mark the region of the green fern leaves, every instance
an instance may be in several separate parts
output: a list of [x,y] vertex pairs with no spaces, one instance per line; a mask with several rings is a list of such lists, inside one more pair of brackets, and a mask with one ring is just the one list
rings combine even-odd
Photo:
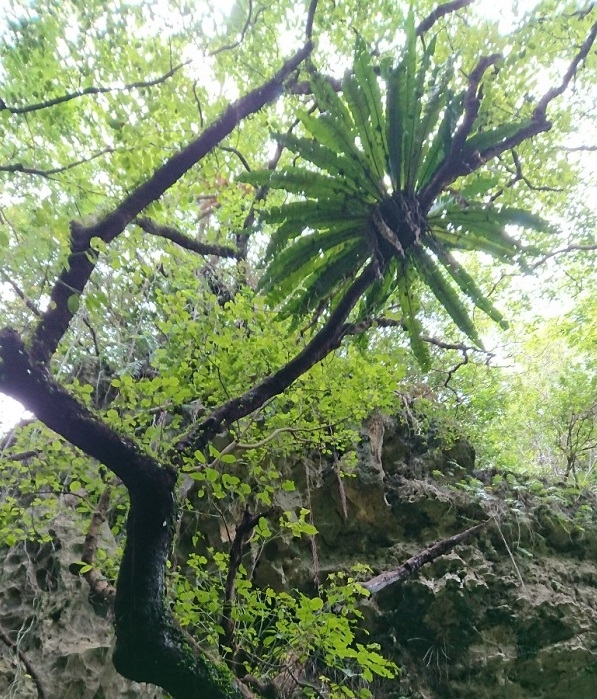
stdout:
[[419,47],[412,11],[406,23],[406,42],[398,64],[376,69],[362,40],[357,40],[353,68],[345,74],[339,94],[325,78],[314,72],[311,81],[318,111],[299,115],[304,135],[276,135],[278,142],[294,155],[294,164],[278,170],[250,172],[240,177],[242,181],[288,193],[287,203],[266,210],[262,218],[273,227],[260,287],[285,315],[298,316],[333,305],[353,279],[372,261],[378,265],[379,277],[363,298],[358,314],[371,317],[382,312],[390,302],[399,305],[414,355],[423,367],[429,367],[429,351],[422,339],[420,287],[429,289],[462,333],[479,346],[480,338],[467,308],[472,304],[502,326],[507,323],[453,252],[458,251],[480,251],[507,263],[519,261],[522,247],[507,231],[512,226],[546,230],[546,223],[530,213],[447,196],[425,206],[430,183],[452,157],[462,159],[494,147],[520,129],[524,122],[508,123],[455,141],[454,136],[464,112],[463,93],[451,88],[453,77],[450,67],[434,66],[435,40]]

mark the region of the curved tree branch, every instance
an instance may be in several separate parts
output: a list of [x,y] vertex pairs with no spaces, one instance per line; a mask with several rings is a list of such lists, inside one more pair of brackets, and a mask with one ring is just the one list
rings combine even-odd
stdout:
[[[590,32],[571,62],[559,86],[549,89],[539,101],[530,120],[522,123],[520,129],[511,136],[504,139],[497,144],[480,151],[467,153],[461,149],[457,151],[452,147],[449,154],[430,181],[420,192],[419,199],[423,209],[427,210],[433,201],[450,185],[459,177],[475,171],[483,164],[538,134],[551,130],[552,124],[547,118],[547,109],[552,100],[563,94],[576,74],[581,62],[586,59],[597,38],[597,22],[591,26]],[[481,61],[471,74],[465,98],[465,113],[463,122],[457,131],[462,136],[465,132],[465,122],[468,127],[467,137],[473,125],[469,117],[475,114],[475,95],[478,95],[479,83],[484,71]]]
[[457,11],[472,4],[475,0],[454,0],[441,5],[440,5],[434,10],[417,26],[416,33],[418,37],[420,37],[432,28],[437,21],[449,13]]
[[188,250],[203,255],[213,255],[226,258],[240,258],[240,252],[231,247],[202,243],[193,239],[172,227],[157,224],[152,219],[145,217],[140,217],[135,219],[135,223],[144,231],[149,234],[167,239]]
[[35,331],[31,346],[31,355],[36,362],[45,363],[53,354],[60,340],[66,331],[73,314],[68,302],[71,296],[81,294],[95,266],[98,254],[91,246],[91,238],[98,237],[106,243],[113,241],[142,210],[160,197],[192,167],[214,148],[247,116],[258,111],[281,93],[284,81],[300,64],[313,48],[310,41],[292,56],[272,78],[234,103],[194,141],[173,156],[148,179],[123,200],[114,210],[95,224],[85,227],[75,222],[71,223],[71,250],[66,264],[51,293],[49,310],[43,316]]
[[21,339],[13,329],[5,328],[0,333],[0,390],[18,400],[50,428],[92,457],[100,461],[122,480],[129,493],[130,508],[126,529],[126,544],[120,568],[114,601],[116,642],[113,660],[119,674],[139,682],[149,682],[162,687],[177,699],[242,699],[244,692],[226,666],[206,656],[180,628],[167,605],[165,574],[172,543],[178,511],[175,495],[176,473],[172,468],[163,466],[144,452],[130,439],[120,436],[76,400],[64,389],[53,382],[44,368],[31,360]]

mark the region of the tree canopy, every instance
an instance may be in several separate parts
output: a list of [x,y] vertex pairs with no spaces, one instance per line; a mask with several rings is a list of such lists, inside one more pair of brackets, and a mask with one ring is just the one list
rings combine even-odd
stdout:
[[[47,539],[62,497],[81,497],[71,524],[85,534],[84,556],[77,565],[92,591],[114,606],[116,670],[130,679],[157,684],[177,699],[285,695],[275,681],[281,667],[318,655],[315,684],[296,684],[293,690],[315,696],[370,696],[367,683],[396,672],[372,644],[357,643],[358,599],[375,589],[340,571],[309,593],[286,594],[255,586],[242,560],[249,537],[265,543],[280,530],[298,538],[317,535],[310,512],[287,505],[295,485],[280,465],[299,450],[318,450],[349,472],[360,425],[376,411],[393,412],[424,395],[428,410],[468,431],[489,464],[548,469],[564,479],[587,476],[596,462],[597,437],[594,180],[597,10],[594,3],[542,0],[506,27],[483,17],[483,3],[461,0],[446,3],[328,2],[188,2],[11,0],[1,16],[0,142],[0,390],[34,414],[5,439],[2,454],[1,543],[12,548],[29,539]],[[171,557],[182,510],[196,508],[199,497],[208,508],[236,516],[227,551]],[[106,517],[121,551],[100,560],[96,538]],[[275,621],[259,635],[252,621],[269,615]]]

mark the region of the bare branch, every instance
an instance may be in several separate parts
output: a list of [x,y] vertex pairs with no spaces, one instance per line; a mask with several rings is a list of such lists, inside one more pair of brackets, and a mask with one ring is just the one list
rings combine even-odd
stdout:
[[173,156],[150,177],[127,197],[110,213],[94,225],[84,227],[74,221],[71,225],[71,251],[66,264],[52,290],[49,307],[35,330],[31,346],[32,356],[36,362],[48,362],[69,325],[74,312],[69,308],[68,301],[73,294],[81,294],[95,266],[98,255],[91,247],[91,238],[98,237],[106,243],[113,241],[142,210],[160,197],[192,167],[221,142],[248,115],[256,112],[279,95],[284,81],[300,64],[313,48],[309,41],[305,46],[292,56],[272,78],[234,103],[194,141]]
[[410,558],[406,562],[396,569],[382,573],[378,575],[366,582],[362,583],[363,587],[373,594],[375,594],[392,585],[402,582],[410,577],[424,565],[432,561],[451,550],[457,545],[471,538],[485,527],[488,522],[485,522],[469,528],[453,536],[438,542],[430,547]]
[[237,149],[233,147],[229,146],[220,146],[220,150],[234,154],[240,161],[247,172],[252,170],[247,160],[243,154]]
[[452,0],[454,1],[440,5],[425,18],[418,26],[416,30],[417,37],[420,37],[430,29],[441,18],[450,13],[471,5],[475,0]]
[[214,255],[226,258],[239,258],[240,254],[238,250],[230,247],[208,244],[197,241],[193,239],[174,228],[158,224],[151,219],[146,217],[135,218],[135,223],[144,231],[149,234],[167,239],[188,250],[203,255]]
[[32,167],[26,166],[21,163],[16,163],[8,165],[0,165],[0,172],[5,172],[12,173],[16,172],[26,174],[41,176],[52,180],[52,176],[58,174],[68,171],[78,166],[92,161],[106,154],[112,153],[116,150],[113,148],[106,148],[88,157],[63,166],[47,169],[46,170]]
[[318,0],[311,0],[308,10],[306,26],[305,31],[306,39],[311,41],[312,37],[313,25],[318,2]]
[[236,593],[236,581],[246,543],[262,517],[266,517],[271,513],[267,512],[252,515],[249,510],[245,509],[240,523],[236,526],[234,538],[230,549],[229,560],[224,596],[224,601],[220,623],[222,630],[219,639],[219,645],[220,653],[230,666],[235,669],[234,657],[235,649],[234,638],[235,622],[232,616]]
[[23,301],[25,305],[35,316],[39,318],[42,316],[42,312],[38,308],[26,295],[20,288],[12,278],[2,270],[0,270],[0,275],[5,283],[8,283],[12,288],[16,295]]
[[593,146],[588,146],[584,145],[584,146],[571,147],[563,146],[559,147],[558,150],[569,152],[597,152],[597,145]]
[[186,61],[174,67],[166,73],[159,77],[148,81],[136,81],[120,87],[96,87],[92,86],[83,89],[41,102],[21,107],[14,107],[8,106],[0,97],[0,111],[5,110],[13,114],[24,114],[48,108],[88,95],[103,94],[113,92],[120,92],[135,89],[149,88],[164,82],[175,74],[179,70],[191,61]]
[[578,245],[573,244],[551,252],[545,255],[529,267],[533,270],[540,266],[553,257],[574,252],[582,252],[597,251],[597,242],[596,244]]
[[41,450],[29,450],[6,456],[3,455],[3,457],[10,461],[24,461],[39,455],[41,452]]
[[[586,58],[594,43],[597,35],[597,23],[595,23],[570,65],[560,85],[547,91],[537,104],[531,120],[523,123],[518,131],[496,145],[479,152],[463,153],[462,148],[457,151],[453,145],[449,154],[430,181],[418,195],[423,210],[427,210],[438,195],[458,178],[476,171],[481,165],[540,133],[551,130],[552,123],[546,119],[546,111],[551,101],[563,93],[577,72],[579,64]],[[475,111],[476,99],[479,95],[471,79],[482,66],[480,62],[469,78],[466,101],[469,96],[469,118]],[[468,120],[465,108],[464,121],[456,132],[455,138],[458,133],[464,133]],[[468,134],[473,124],[469,124]]]
[[222,46],[210,52],[209,56],[215,56],[225,51],[231,50],[238,47],[244,39],[248,30],[252,20],[252,16],[253,8],[252,0],[248,0],[248,12],[246,20],[239,37],[237,41]]
[[[426,209],[441,191],[457,177],[453,177],[454,164],[460,161],[459,157],[466,140],[470,134],[479,111],[482,96],[481,89],[481,80],[489,67],[496,64],[501,57],[500,53],[482,57],[468,77],[467,89],[463,98],[463,117],[453,136],[449,152],[445,159],[421,193],[420,197],[423,207]],[[469,166],[467,171],[477,169],[481,163],[480,162],[473,167]]]
[[533,113],[534,120],[542,122],[546,120],[546,111],[551,101],[562,94],[576,75],[580,63],[588,56],[597,35],[597,21],[593,25],[586,40],[582,44],[580,49],[572,61],[560,85],[549,90],[545,94],[538,103]]

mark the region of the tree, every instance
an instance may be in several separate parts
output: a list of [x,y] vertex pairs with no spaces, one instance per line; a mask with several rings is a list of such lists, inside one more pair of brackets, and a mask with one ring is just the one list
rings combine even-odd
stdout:
[[[422,369],[431,366],[428,343],[440,349],[450,343],[425,335],[420,316],[432,295],[458,328],[459,348],[482,344],[466,300],[502,324],[487,283],[457,250],[494,255],[500,264],[524,264],[548,251],[558,233],[530,210],[540,149],[555,145],[570,126],[559,96],[594,72],[592,50],[597,32],[593,8],[557,10],[545,2],[509,38],[476,23],[467,0],[426,7],[428,14],[373,12],[356,4],[347,37],[344,9],[309,4],[300,37],[292,4],[257,8],[241,2],[216,25],[202,6],[121,4],[116,15],[99,3],[46,2],[12,7],[5,35],[0,109],[7,133],[3,146],[2,242],[7,257],[2,270],[7,299],[0,336],[0,390],[22,402],[41,423],[75,447],[72,470],[54,463],[55,491],[84,488],[101,515],[114,475],[129,495],[125,542],[115,590],[94,573],[91,541],[82,569],[94,591],[114,599],[116,637],[115,666],[126,677],[163,686],[173,697],[238,697],[251,694],[234,655],[234,587],[244,538],[261,523],[274,486],[263,477],[256,496],[238,474],[218,474],[214,463],[234,462],[248,434],[255,449],[281,434],[336,425],[325,391],[340,390],[331,377],[316,401],[308,392],[317,365],[341,347],[349,379],[365,376],[366,331],[376,327],[405,330]],[[167,597],[167,567],[179,511],[177,482],[184,472],[208,486],[229,488],[246,508],[230,553],[219,660],[196,647],[174,618]],[[531,77],[556,62],[558,70],[547,90],[527,89]],[[354,52],[354,60],[343,81],[329,75],[324,66]],[[227,104],[215,85],[232,81],[243,86],[243,96]],[[265,159],[271,125],[277,149],[265,174],[250,166]],[[556,60],[530,47],[549,36]],[[338,422],[366,417],[363,405],[340,415]],[[456,41],[461,48],[452,72],[444,67]],[[304,534],[312,527],[303,514],[291,525]],[[381,366],[395,376],[408,360],[404,351],[398,364]],[[388,386],[380,388],[371,407],[384,407]],[[279,60],[279,45],[296,47],[290,59]],[[271,239],[264,255],[257,226]],[[308,602],[312,613],[320,610],[320,598]],[[303,391],[299,423],[296,396]],[[381,675],[388,668],[373,657]]]

